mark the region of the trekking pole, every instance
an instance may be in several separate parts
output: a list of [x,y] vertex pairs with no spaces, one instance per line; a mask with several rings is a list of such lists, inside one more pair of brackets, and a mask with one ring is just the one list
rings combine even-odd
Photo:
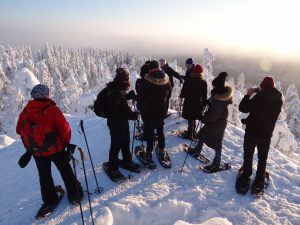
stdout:
[[76,146],[77,145],[72,145],[73,149],[72,147],[73,150],[70,151],[71,158],[72,162],[72,166],[74,171],[74,173],[76,180],[76,184],[77,198],[79,202],[80,211],[81,215],[82,223],[83,225],[85,224],[84,219],[82,207],[80,194],[79,191],[79,186],[77,174],[76,169],[76,160],[74,156],[73,156]]
[[[85,141],[87,148],[89,156],[89,157],[91,164],[94,176],[94,177],[97,187],[94,191],[94,193],[96,193],[100,194],[103,190],[103,188],[101,187],[99,187],[98,182],[95,171],[94,166],[90,152],[89,146],[87,140],[83,124],[83,120],[81,120],[80,123],[80,127],[82,132],[84,136]],[[78,132],[81,133],[79,130],[78,128]]]
[[[133,130],[132,141],[131,152],[131,156],[133,156],[134,144],[134,138],[136,127],[136,119],[134,122]],[[129,175],[128,173],[128,179],[131,179],[132,167],[132,162],[130,165]]]
[[[82,163],[83,167],[85,182],[87,190],[87,192],[89,192],[89,188],[88,185],[86,172],[84,160],[85,160],[85,156],[83,151],[79,146],[78,149],[79,150]],[[94,225],[93,213],[91,203],[90,196],[88,193],[87,197],[88,195],[89,206],[90,212],[92,223]]]
[[[186,154],[186,157],[185,158],[182,166],[179,170],[180,173],[183,173],[183,169],[185,165],[188,155],[188,151]],[[189,145],[189,147],[190,149],[194,141],[194,133],[192,133],[192,137],[191,141]],[[196,130],[198,130],[198,127],[201,122],[200,119],[198,123],[197,122]]]

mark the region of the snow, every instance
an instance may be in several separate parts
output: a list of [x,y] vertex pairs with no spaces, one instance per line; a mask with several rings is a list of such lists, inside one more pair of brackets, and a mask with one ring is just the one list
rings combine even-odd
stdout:
[[[186,154],[180,149],[179,144],[189,142],[172,135],[171,130],[186,127],[186,123],[181,120],[178,126],[176,113],[167,119],[165,125],[166,143],[173,165],[172,169],[165,169],[158,165],[158,169],[154,170],[145,169],[139,174],[133,174],[133,178],[120,184],[113,184],[102,170],[102,162],[107,161],[110,141],[109,134],[105,119],[95,118],[84,119],[84,125],[99,184],[105,191],[99,195],[94,193],[91,196],[95,223],[103,225],[134,225],[199,224],[203,225],[212,224],[299,224],[300,218],[300,166],[275,148],[270,149],[267,167],[271,177],[269,186],[264,196],[259,199],[255,199],[249,194],[242,196],[236,194],[234,186],[237,172],[242,163],[243,153],[242,147],[244,131],[241,129],[229,124],[226,130],[223,143],[222,161],[233,163],[231,170],[214,174],[206,174],[197,169],[199,162],[188,156],[184,172],[179,174],[178,170],[181,166]],[[17,161],[24,151],[21,141],[17,140],[10,145],[2,149],[0,156],[1,173],[0,180],[1,203],[0,208],[0,224],[8,225],[13,224],[52,224],[81,224],[79,207],[69,205],[66,196],[62,201],[54,213],[47,218],[38,221],[33,218],[41,203],[37,170],[33,158],[25,169],[18,168]],[[75,116],[66,116],[72,128],[72,142],[86,149],[83,135],[77,132],[80,118]],[[86,161],[88,180],[91,193],[96,187],[92,171],[89,161]],[[86,195],[83,201],[84,216],[87,224],[91,224],[87,199]],[[53,165],[53,176],[56,184],[63,184],[62,179]],[[205,146],[203,152],[208,158],[213,159],[214,151]],[[85,187],[81,163],[77,168],[79,179]],[[257,160],[255,156],[253,168],[256,168]],[[159,163],[154,153],[154,162]],[[126,170],[121,170],[124,174],[128,174]],[[74,154],[78,159],[78,151]],[[131,122],[131,132],[133,127],[133,122]],[[135,145],[141,144],[135,140]]]
[[3,148],[12,144],[15,140],[10,137],[6,135],[0,135],[0,148]]
[[16,72],[13,84],[16,88],[20,88],[22,90],[30,90],[36,85],[40,83],[34,74],[26,68],[22,68],[22,69]]

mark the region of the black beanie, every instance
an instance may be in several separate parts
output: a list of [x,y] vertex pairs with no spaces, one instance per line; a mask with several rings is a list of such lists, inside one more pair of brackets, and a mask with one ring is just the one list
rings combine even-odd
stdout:
[[159,68],[159,62],[156,60],[152,60],[149,65],[149,69],[151,69],[149,70]]
[[212,81],[212,85],[216,88],[224,88],[225,86],[225,81],[227,76],[228,76],[227,72],[222,72]]
[[142,78],[149,72],[149,64],[144,64],[141,68],[140,75]]

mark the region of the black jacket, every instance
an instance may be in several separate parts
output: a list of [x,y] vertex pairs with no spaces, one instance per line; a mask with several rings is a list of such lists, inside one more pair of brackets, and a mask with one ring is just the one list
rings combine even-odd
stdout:
[[128,119],[133,113],[133,112],[128,105],[127,101],[126,92],[122,85],[114,81],[115,82],[111,82],[106,86],[112,91],[109,91],[108,96],[108,103],[107,107],[108,119],[117,121],[124,120],[128,120]]
[[282,97],[282,93],[275,88],[271,88],[267,89],[263,89],[252,98],[250,99],[250,95],[245,95],[241,102],[239,106],[239,110],[244,113],[250,113],[246,121],[246,133],[254,137],[259,138],[271,138],[277,120],[280,113],[283,102]]
[[168,108],[169,100],[171,93],[172,88],[169,81],[169,77],[161,70],[150,73],[152,74],[146,74],[144,78],[141,82],[141,87],[139,95],[139,99],[142,104],[142,114],[144,120],[162,120],[166,117]]
[[186,70],[186,73],[184,77],[182,78],[186,81],[189,77],[190,78],[193,72],[194,67],[194,63],[192,66],[192,68]]
[[214,94],[209,100],[209,105],[208,110],[205,114],[201,120],[201,122],[205,124],[199,132],[199,136],[204,142],[208,147],[215,149],[222,149],[222,142],[225,130],[227,125],[228,109],[228,105],[233,103],[232,102],[233,90],[230,86],[226,86],[227,92],[224,94]]
[[179,74],[174,70],[167,64],[165,65],[161,68],[169,77],[169,80],[172,88],[173,86],[174,88],[174,81],[173,77],[177,78],[178,80],[182,81],[182,78],[180,74]]
[[191,120],[200,119],[207,101],[207,85],[206,81],[202,79],[199,75],[192,75],[190,79],[186,80],[184,84],[181,91],[180,98],[185,98],[183,106],[182,116],[184,119]]

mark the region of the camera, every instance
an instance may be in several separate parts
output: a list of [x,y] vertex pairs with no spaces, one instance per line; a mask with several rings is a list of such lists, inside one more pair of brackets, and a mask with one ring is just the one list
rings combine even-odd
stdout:
[[260,92],[261,90],[261,88],[259,87],[255,87],[257,88],[253,88],[253,92],[256,93]]

